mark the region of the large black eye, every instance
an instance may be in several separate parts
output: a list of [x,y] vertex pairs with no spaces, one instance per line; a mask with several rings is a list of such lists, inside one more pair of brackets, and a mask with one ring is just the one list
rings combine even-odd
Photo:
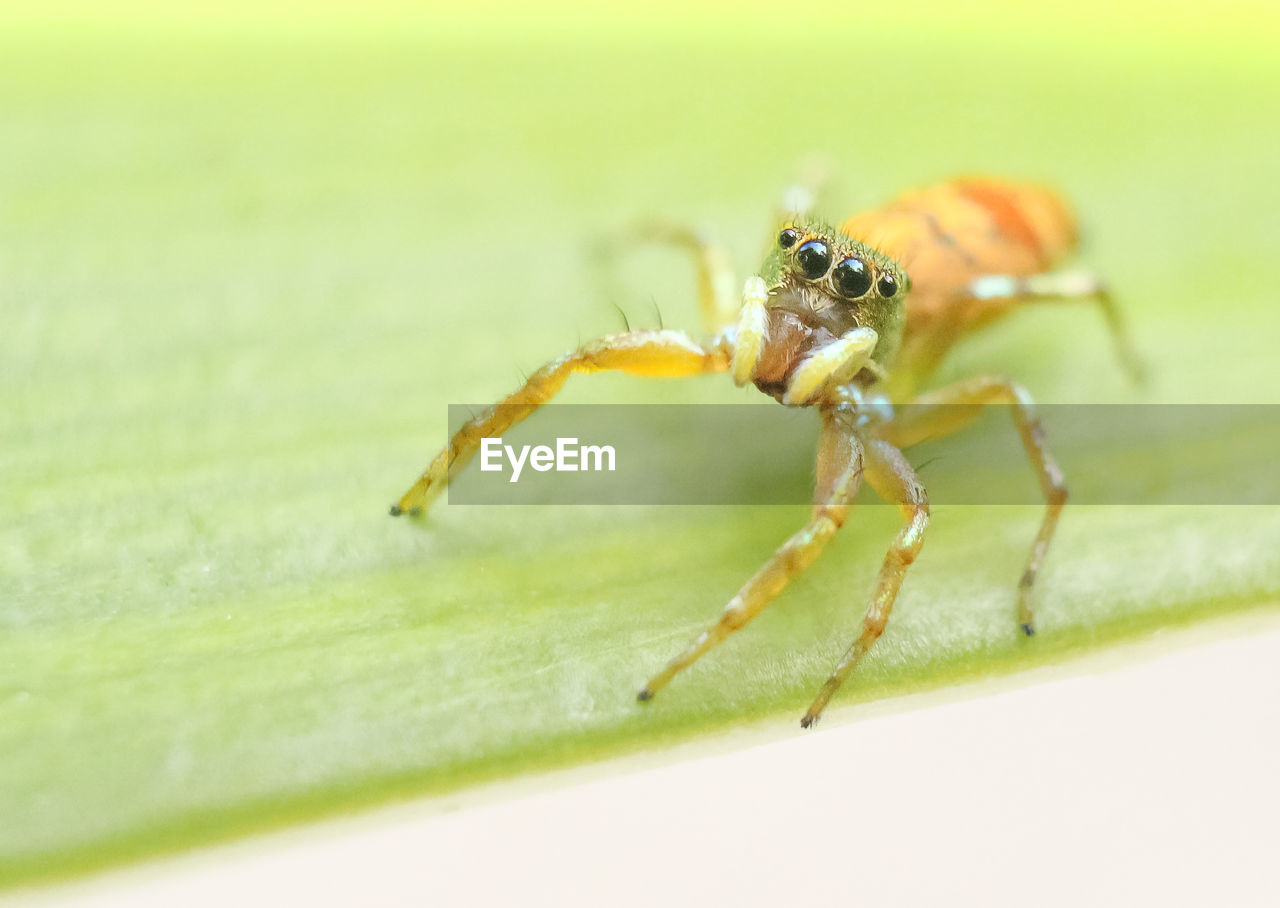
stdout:
[[799,238],[798,232],[791,228],[786,228],[780,232],[778,243],[783,249],[788,249],[795,245]]
[[811,280],[816,280],[824,276],[829,269],[831,258],[829,250],[826,244],[819,240],[810,240],[800,246],[796,253],[796,261],[805,277]]
[[885,298],[892,298],[898,290],[898,282],[892,274],[888,273],[884,273],[880,277],[877,283],[877,291],[879,295]]
[[837,264],[833,277],[834,286],[840,295],[849,299],[854,299],[862,296],[870,289],[872,281],[869,269],[861,259],[854,257],[849,257]]

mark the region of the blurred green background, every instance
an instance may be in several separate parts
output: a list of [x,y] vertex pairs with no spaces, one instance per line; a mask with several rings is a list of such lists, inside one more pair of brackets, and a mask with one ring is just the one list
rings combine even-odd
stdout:
[[[41,4],[0,13],[0,886],[62,874],[342,809],[670,742],[751,719],[794,722],[855,630],[896,517],[884,507],[860,512],[820,563],[758,621],[642,710],[633,694],[803,519],[804,508],[440,508],[424,527],[387,519],[385,510],[443,443],[448,404],[493,401],[549,356],[620,325],[615,300],[637,324],[697,325],[690,266],[677,254],[645,250],[627,263],[628,298],[609,300],[592,281],[586,255],[594,239],[645,215],[705,223],[734,251],[742,274],[755,265],[779,193],[807,154],[825,154],[841,175],[836,216],[932,179],[973,170],[1049,180],[1075,201],[1087,234],[1082,260],[1112,279],[1154,372],[1149,389],[1125,384],[1095,311],[1061,306],[1027,312],[960,349],[941,378],[1005,370],[1047,402],[1277,402],[1277,246],[1277,14],[1272,4],[1215,4],[1213,15],[1155,4],[840,4],[661,4],[616,14],[560,2],[527,11],[398,4],[183,7],[133,2],[122,5]],[[1042,580],[1041,635],[1020,642],[1012,618],[1013,592],[1039,508],[940,508],[886,635],[836,706],[1044,660],[1152,629],[1247,608],[1274,608],[1280,588],[1280,515],[1275,508],[1069,508]],[[572,382],[564,401],[736,402],[759,399],[720,378],[662,384],[606,375]]]

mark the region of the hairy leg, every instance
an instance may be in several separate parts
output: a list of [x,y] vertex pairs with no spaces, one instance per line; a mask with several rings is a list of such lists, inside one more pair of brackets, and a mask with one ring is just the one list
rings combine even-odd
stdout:
[[690,253],[696,268],[700,309],[704,328],[709,333],[714,333],[733,322],[738,310],[738,297],[732,265],[725,250],[702,231],[689,225],[662,219],[653,219],[640,222],[607,238],[596,247],[596,260],[604,284],[612,285],[617,259],[637,244],[657,244],[673,246]]
[[464,424],[416,482],[390,509],[393,516],[406,512],[416,513],[426,508],[447,485],[451,477],[471,460],[483,438],[500,436],[507,429],[526,418],[560,391],[570,374],[615,370],[646,377],[681,377],[728,370],[732,350],[728,338],[722,337],[706,345],[699,344],[681,332],[662,330],[633,332],[606,337],[589,343],[549,363],[533,374],[519,390]]
[[866,476],[868,482],[885,501],[898,504],[905,522],[885,557],[869,607],[864,619],[861,633],[839,662],[802,719],[801,725],[807,728],[817,720],[830,699],[884,630],[908,567],[914,562],[923,544],[929,517],[927,494],[907,460],[897,448],[885,441],[875,439],[866,441]]
[[1022,305],[1047,301],[1091,301],[1099,306],[1105,318],[1121,365],[1134,381],[1141,382],[1145,379],[1145,367],[1133,344],[1122,314],[1105,285],[1097,276],[1087,272],[1072,271],[1047,273],[1021,277],[990,275],[979,277],[969,284],[966,291],[972,307],[966,312],[964,332],[978,328]]
[[898,409],[895,419],[879,429],[881,435],[898,446],[906,447],[924,440],[951,434],[971,424],[988,404],[1002,404],[1010,406],[1014,422],[1039,481],[1047,503],[1046,511],[1019,584],[1018,617],[1023,632],[1030,637],[1034,631],[1031,597],[1035,581],[1042,566],[1068,493],[1062,472],[1047,447],[1044,430],[1029,394],[1023,387],[1007,379],[998,377],[979,377],[961,382],[920,396],[912,403]]
[[844,522],[852,499],[860,486],[863,466],[862,444],[850,425],[833,410],[823,409],[817,459],[817,481],[812,512],[808,523],[779,547],[773,555],[727,604],[719,620],[696,638],[640,691],[638,699],[649,700],[678,673],[753,619],[783,590],[792,578],[811,564]]

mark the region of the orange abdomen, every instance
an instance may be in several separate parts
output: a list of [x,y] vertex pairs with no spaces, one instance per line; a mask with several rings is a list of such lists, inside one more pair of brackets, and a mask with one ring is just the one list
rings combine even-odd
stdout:
[[844,232],[885,252],[903,265],[911,278],[914,298],[952,296],[976,277],[991,274],[1026,275],[1046,271],[1076,246],[1076,222],[1066,204],[1053,191],[1041,186],[989,177],[963,177],[898,196],[883,207],[856,215],[841,225]]
[[913,284],[905,304],[906,323],[891,371],[894,399],[905,399],[936,370],[954,344],[965,335],[1011,312],[1011,300],[973,298],[965,291],[972,280],[987,275],[1029,276],[1049,270],[1077,245],[1076,220],[1060,197],[1046,187],[989,177],[964,177],[901,195],[884,206],[849,219],[841,227],[849,235],[874,246],[902,263]]

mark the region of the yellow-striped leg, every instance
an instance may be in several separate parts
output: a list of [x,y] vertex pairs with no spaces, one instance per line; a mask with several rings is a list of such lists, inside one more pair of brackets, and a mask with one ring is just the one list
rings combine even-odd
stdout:
[[1047,447],[1044,430],[1029,393],[1020,385],[1002,377],[981,377],[963,381],[922,395],[910,404],[898,408],[895,419],[880,428],[880,434],[903,448],[924,440],[949,435],[967,426],[990,404],[1010,405],[1014,422],[1048,504],[1019,585],[1017,612],[1021,628],[1028,637],[1035,633],[1031,600],[1034,584],[1043,563],[1068,493],[1063,474]]
[[684,250],[692,256],[696,270],[699,302],[704,328],[710,333],[715,333],[733,322],[737,313],[739,300],[732,265],[725,250],[703,231],[689,225],[663,219],[652,219],[637,223],[627,229],[607,237],[596,247],[596,260],[602,282],[609,286],[613,283],[617,258],[632,247],[642,243],[667,245]]
[[863,466],[862,444],[848,422],[833,409],[823,409],[817,459],[817,481],[812,512],[808,523],[779,547],[773,555],[727,604],[719,621],[696,638],[639,692],[639,700],[649,700],[678,673],[753,619],[782,591],[791,579],[811,564],[844,522],[852,499],[860,486]]
[[706,345],[699,344],[680,331],[663,330],[632,332],[601,338],[555,360],[535,372],[519,390],[464,424],[416,482],[391,508],[391,515],[421,512],[444,490],[450,479],[470,461],[484,438],[498,436],[548,402],[561,389],[570,374],[615,370],[646,377],[681,377],[728,370],[732,351],[728,338],[722,337]]
[[904,455],[894,446],[882,440],[872,439],[865,442],[866,473],[867,481],[885,501],[898,504],[906,522],[885,557],[860,635],[839,662],[800,722],[806,729],[815,722],[830,699],[861,659],[883,632],[909,565],[913,563],[922,547],[929,518],[927,494]]

